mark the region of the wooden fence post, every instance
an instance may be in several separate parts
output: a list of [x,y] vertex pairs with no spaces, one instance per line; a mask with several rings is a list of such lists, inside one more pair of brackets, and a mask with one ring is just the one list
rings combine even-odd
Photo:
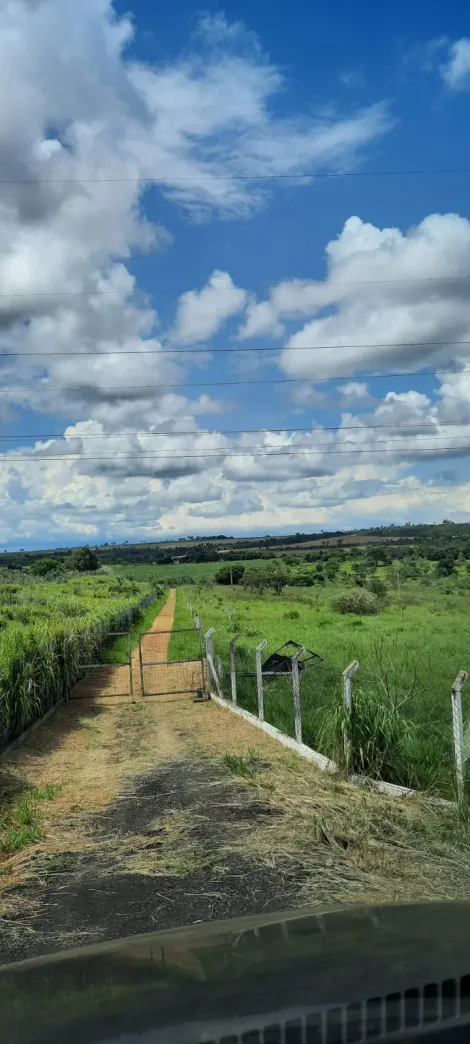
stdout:
[[256,668],[257,684],[258,706],[258,714],[260,721],[264,721],[264,708],[263,685],[262,674],[261,653],[268,643],[269,642],[265,639],[256,647]]
[[464,762],[463,739],[464,739],[462,710],[461,691],[468,677],[468,673],[464,671],[460,671],[453,684],[451,692],[452,706],[452,715],[455,758],[457,790],[457,794],[459,803],[463,800],[464,794]]
[[[346,711],[349,717],[352,706],[352,678],[358,670],[360,666],[359,661],[352,661],[342,674],[343,680],[343,700]],[[343,734],[344,753],[347,767],[349,767],[350,754],[348,733],[345,726]]]

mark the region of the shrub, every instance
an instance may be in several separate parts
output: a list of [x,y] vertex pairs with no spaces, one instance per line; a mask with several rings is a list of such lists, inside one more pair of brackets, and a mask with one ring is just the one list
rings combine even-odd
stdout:
[[380,609],[379,603],[377,597],[372,593],[362,588],[355,589],[342,593],[335,598],[332,603],[332,608],[337,612],[344,614],[350,613],[358,615],[373,615],[378,613]]
[[284,619],[290,619],[295,620],[299,619],[300,615],[298,611],[296,610],[289,610],[284,613],[283,616]]
[[70,557],[69,564],[71,569],[81,572],[90,571],[96,571],[99,567],[99,561],[95,552],[89,547],[76,548]]
[[36,576],[41,577],[54,572],[63,571],[63,561],[52,557],[45,557],[35,561],[31,568],[31,573]]

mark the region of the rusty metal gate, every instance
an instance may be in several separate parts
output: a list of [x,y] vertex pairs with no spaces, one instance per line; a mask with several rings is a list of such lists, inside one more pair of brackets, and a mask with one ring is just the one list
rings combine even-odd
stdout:
[[[140,633],[138,637],[138,647],[140,680],[142,696],[194,693],[203,695],[205,687],[205,676],[203,646],[200,628],[194,627],[165,631],[153,631]],[[173,659],[168,656],[169,642],[173,645]],[[179,650],[187,654],[179,657]]]

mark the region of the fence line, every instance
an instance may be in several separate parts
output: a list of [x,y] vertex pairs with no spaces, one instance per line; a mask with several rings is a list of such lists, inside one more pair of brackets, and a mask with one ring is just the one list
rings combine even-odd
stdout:
[[[215,628],[211,627],[205,634],[205,647],[210,687],[211,677],[217,691],[216,702],[240,715],[310,760],[326,771],[337,772],[339,767],[333,760],[303,743],[300,660],[306,650],[302,646],[291,659],[291,670],[294,716],[294,739],[276,727],[265,721],[262,653],[268,643],[267,638],[261,641],[255,649],[255,670],[257,697],[257,715],[238,706],[236,642],[242,637],[240,633],[235,634],[229,644],[231,702],[223,692],[223,658],[215,654],[214,647]],[[452,718],[457,799],[460,804],[465,797],[465,760],[462,703],[461,691],[468,678],[468,672],[460,671],[451,688]],[[353,678],[360,668],[359,661],[353,661],[342,671],[343,691],[342,696],[346,719],[343,730],[343,746],[345,767],[349,775],[352,758],[351,741],[348,730],[348,724],[354,711],[353,688]],[[420,793],[410,788],[354,774],[348,777],[354,782],[370,785],[375,789],[390,796],[410,796]],[[192,613],[196,624],[201,627],[200,619],[183,591],[184,603]],[[276,672],[268,671],[267,676],[276,677]],[[283,671],[279,677],[285,676]]]

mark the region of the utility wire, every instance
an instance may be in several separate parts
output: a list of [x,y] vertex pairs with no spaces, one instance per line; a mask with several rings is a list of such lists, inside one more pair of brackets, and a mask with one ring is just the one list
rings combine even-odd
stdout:
[[424,422],[416,421],[415,423],[397,424],[340,425],[322,426],[318,429],[310,427],[292,427],[245,429],[195,430],[163,431],[114,432],[90,434],[75,433],[71,434],[60,433],[42,434],[19,433],[10,435],[0,435],[0,441],[10,441],[21,438],[40,439],[87,439],[124,437],[128,438],[145,437],[177,437],[187,435],[195,436],[204,435],[291,433],[301,433],[320,434],[326,431],[334,431],[355,430],[367,432],[372,429],[417,429],[435,427],[453,426],[462,427],[469,426],[470,422],[448,421]]
[[[447,282],[462,282],[470,280],[470,274],[458,275],[415,277],[405,277],[389,279],[349,280],[336,280],[329,282],[319,279],[313,279],[306,277],[281,277],[277,283],[267,283],[253,284],[249,287],[238,287],[235,283],[227,289],[245,290],[248,294],[253,290],[276,289],[291,284],[300,289],[333,289],[337,287],[353,285],[374,285]],[[0,299],[19,299],[59,297],[86,297],[123,296],[123,289],[109,290],[92,289],[77,291],[35,291],[18,293],[14,292],[0,293]],[[125,291],[124,295],[131,297],[135,295],[149,296],[153,293],[136,287]],[[202,288],[204,293],[221,291],[219,286],[208,285]],[[195,293],[200,294],[202,291],[189,290],[181,293]]]
[[[101,393],[112,393],[114,397],[119,397],[119,393],[125,393],[129,391],[140,391],[163,390],[181,388],[204,388],[217,386],[276,385],[299,383],[304,384],[315,383],[367,380],[380,380],[396,378],[424,377],[446,375],[452,374],[457,375],[459,371],[440,369],[431,371],[398,371],[385,374],[366,373],[359,376],[338,376],[268,379],[246,379],[231,381],[224,380],[183,383],[169,383],[154,385],[148,384],[144,386],[125,385],[114,387],[110,386],[104,387],[83,383],[68,386],[67,391],[84,393],[89,390],[97,391]],[[45,388],[61,388],[59,384],[49,384],[47,379],[41,377],[28,381],[22,382],[21,386],[33,383],[44,382]]]
[[[171,460],[186,459],[211,459],[240,457],[244,458],[249,457],[311,456],[320,451],[322,456],[335,455],[345,455],[369,453],[394,453],[398,451],[407,452],[406,447],[399,446],[388,449],[384,446],[369,448],[362,446],[358,446],[350,450],[335,450],[327,449],[322,451],[322,447],[317,445],[314,449],[281,450],[269,449],[258,451],[253,447],[247,447],[240,452],[203,450],[198,453],[161,453],[157,454],[145,453],[139,454],[136,459],[167,459]],[[73,452],[67,454],[49,455],[26,457],[16,457],[12,455],[7,458],[0,459],[2,463],[14,464],[18,461],[33,463],[40,461],[53,461],[64,460],[79,461],[100,460],[129,460],[134,458],[129,454],[96,455],[90,456]],[[413,454],[428,455],[435,453],[432,448],[419,449],[410,447],[408,451]],[[470,449],[470,442],[463,445],[451,445],[450,450]],[[445,450],[447,446],[438,448]]]
[[435,175],[470,174],[470,168],[417,168],[415,169],[368,171],[333,171],[266,174],[250,174],[246,173],[213,175],[206,174],[187,176],[158,177],[150,175],[134,177],[98,178],[0,178],[0,185],[41,184],[104,184],[125,183],[175,185],[182,183],[213,181],[258,181],[312,179],[318,180],[327,179],[376,177],[393,177]]
[[226,348],[197,348],[125,350],[100,352],[92,351],[24,352],[17,353],[13,352],[0,353],[0,361],[4,359],[27,357],[72,357],[87,356],[98,358],[109,356],[130,355],[138,356],[145,355],[153,355],[160,356],[166,354],[178,355],[196,354],[194,355],[257,352],[272,352],[328,350],[353,350],[361,348],[443,347],[470,344],[470,339],[463,340],[435,341],[383,342],[373,342],[349,344],[308,345],[294,346],[273,346]]

